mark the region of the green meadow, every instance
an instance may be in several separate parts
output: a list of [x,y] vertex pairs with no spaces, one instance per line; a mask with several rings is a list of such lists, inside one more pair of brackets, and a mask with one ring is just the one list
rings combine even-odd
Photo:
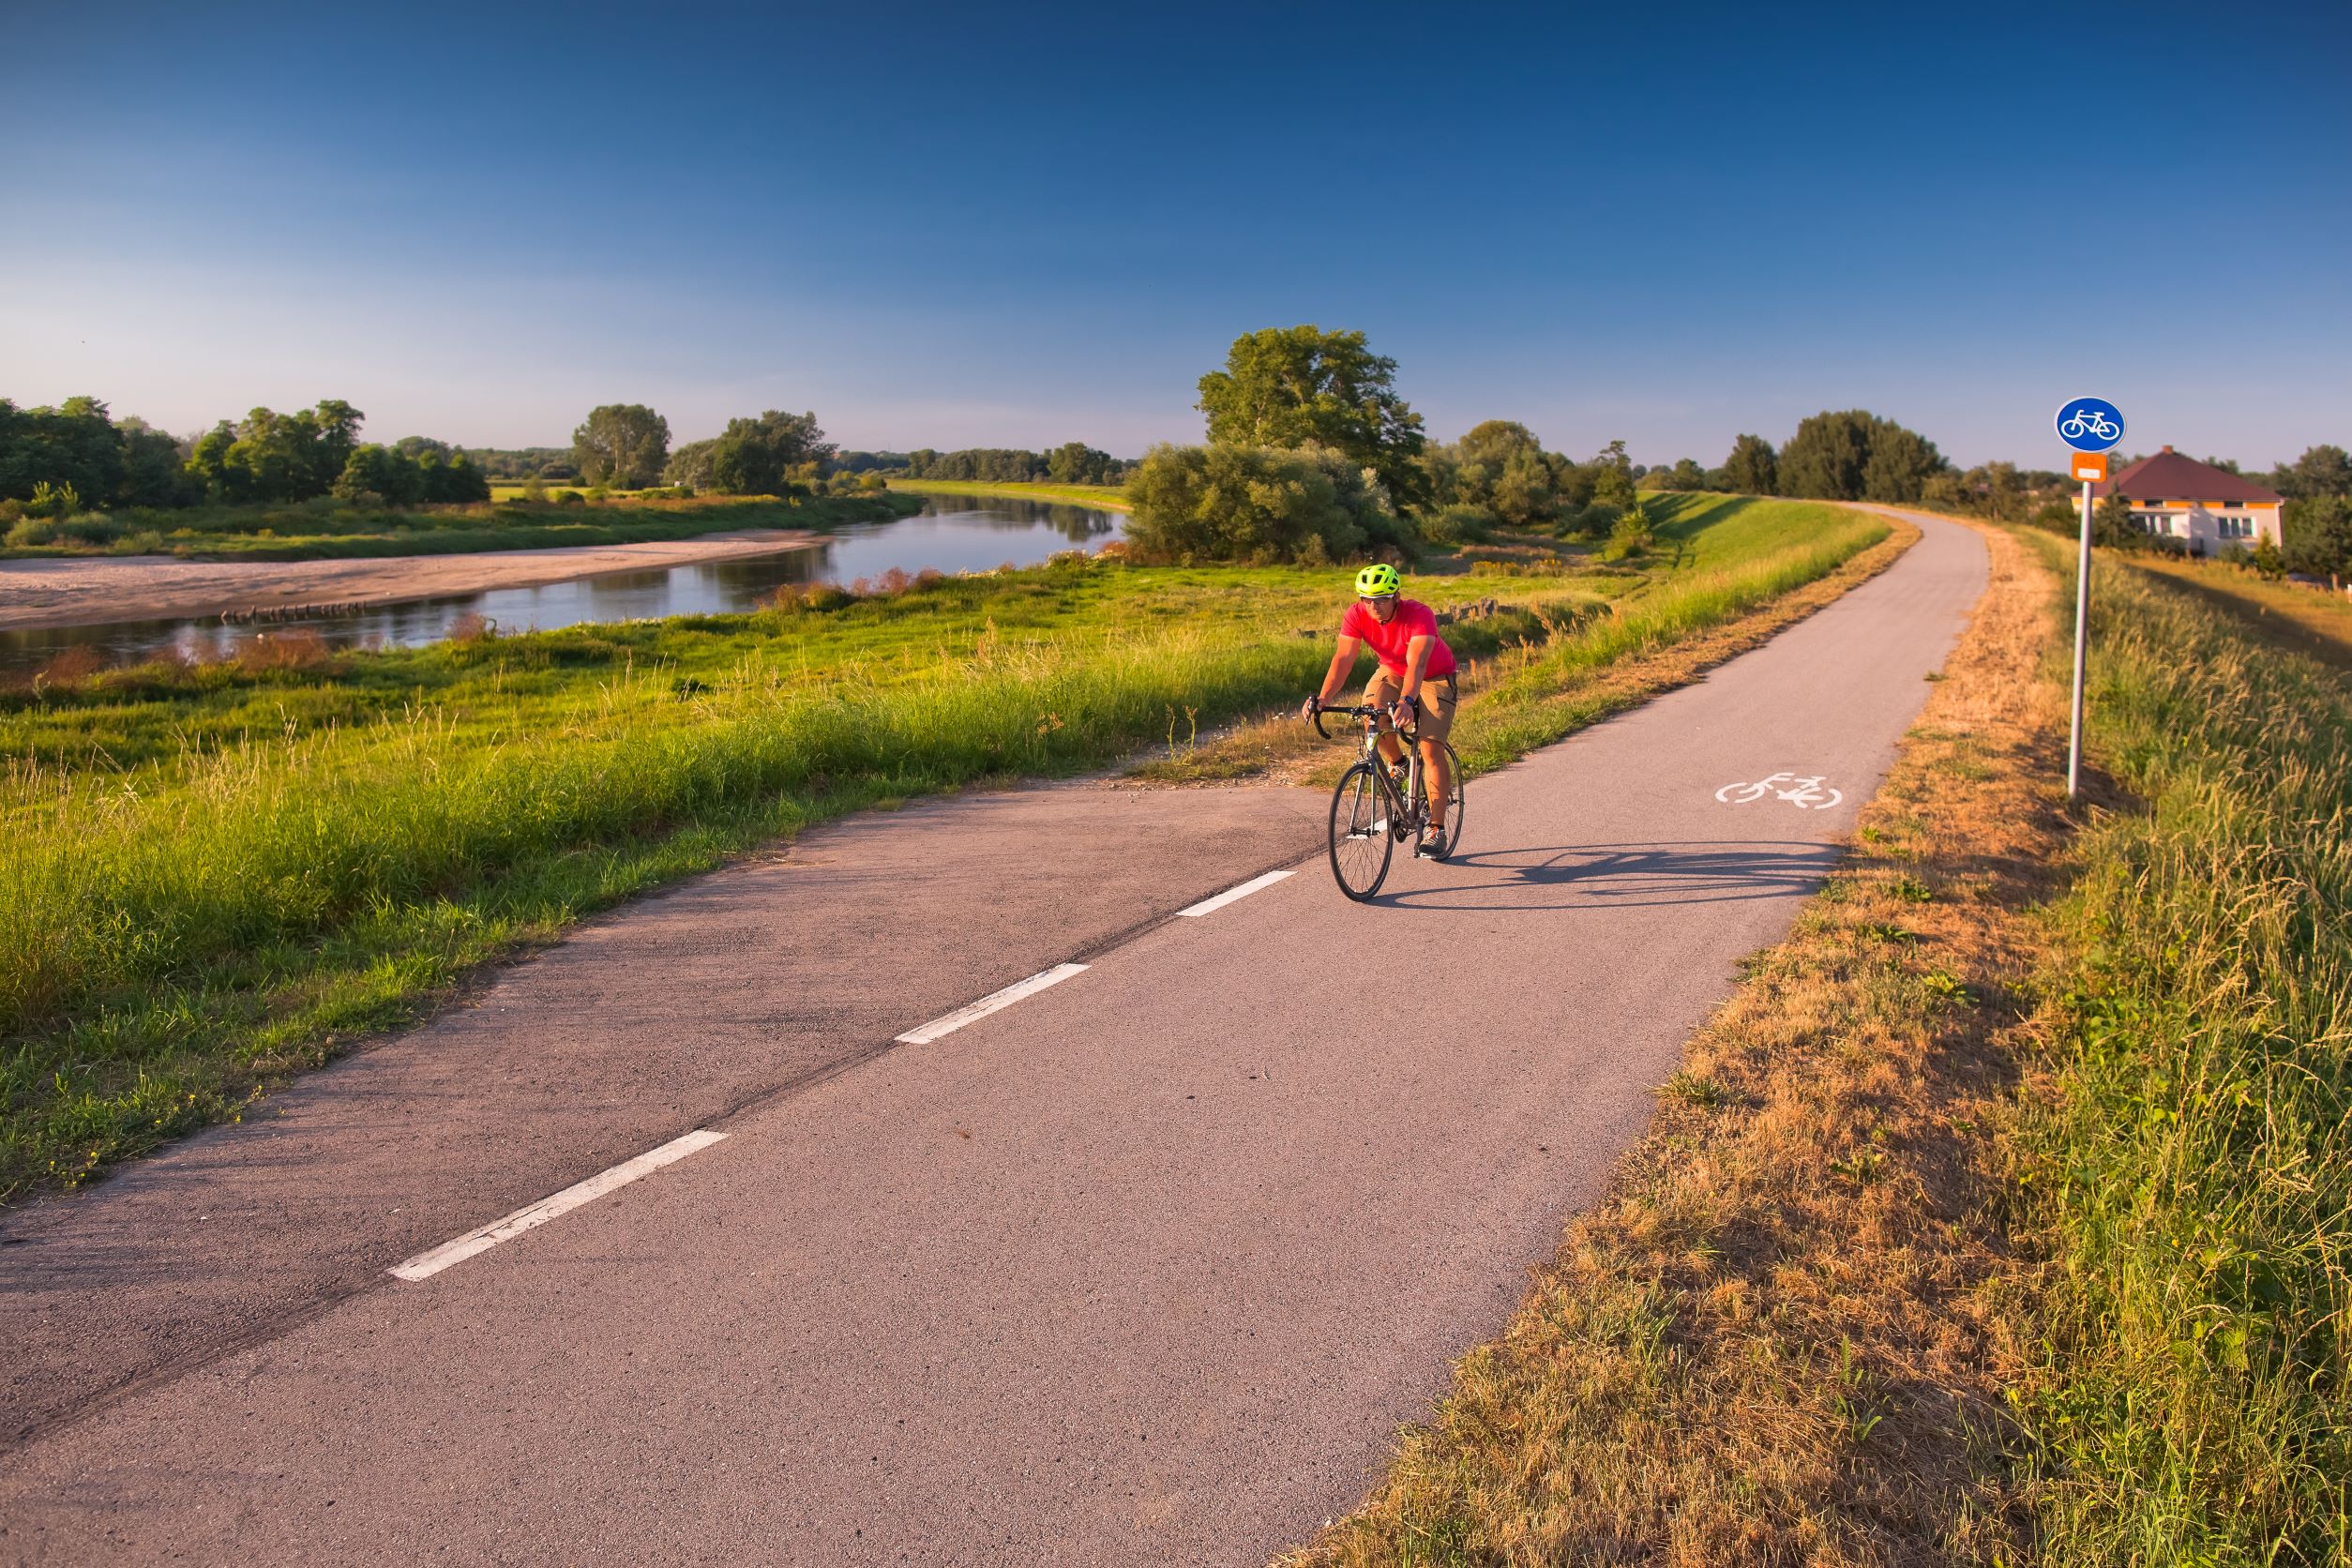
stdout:
[[969,481],[893,478],[887,484],[891,491],[915,495],[929,494],[1015,497],[1078,505],[1123,512],[1131,509],[1123,486],[1002,481]]
[[19,522],[0,550],[0,559],[107,553],[276,561],[434,554],[644,542],[748,529],[793,529],[822,532],[852,522],[884,520],[912,513],[920,503],[886,494],[847,497],[651,499],[440,505],[407,509],[358,505],[324,497],[268,505],[210,506],[170,511],[138,508]]
[[[888,583],[869,596],[812,588],[761,611],[458,641],[424,649],[331,655],[287,637],[218,665],[153,665],[0,694],[0,1195],[74,1184],[110,1162],[238,1110],[273,1079],[323,1060],[354,1036],[414,1018],[474,966],[559,932],[577,917],[822,819],[914,795],[1026,776],[1071,776],[1297,700],[1319,675],[1349,582],[1345,568],[1145,568],[1073,554],[1031,571]],[[1510,691],[1471,761],[1492,762],[1592,716],[1539,697],[1584,671],[1716,625],[1832,569],[1888,533],[1878,520],[1817,504],[1690,496],[1675,501],[1648,558],[1605,569],[1550,556],[1495,574],[1416,575],[1410,590],[1440,607],[1495,596],[1505,612],[1449,627],[1449,640],[1472,659],[1512,649]]]

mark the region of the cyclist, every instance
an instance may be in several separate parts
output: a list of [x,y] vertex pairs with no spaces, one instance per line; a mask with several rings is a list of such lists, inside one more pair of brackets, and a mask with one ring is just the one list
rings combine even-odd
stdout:
[[1302,716],[1311,717],[1319,706],[1330,702],[1350,677],[1361,648],[1367,643],[1380,661],[1364,691],[1364,702],[1387,711],[1379,718],[1380,752],[1393,769],[1401,769],[1406,754],[1390,722],[1414,719],[1429,786],[1430,822],[1419,852],[1423,858],[1441,858],[1446,852],[1444,826],[1453,785],[1444,746],[1456,706],[1455,659],[1437,631],[1436,616],[1427,605],[1401,596],[1401,579],[1394,565],[1377,564],[1364,567],[1354,579],[1357,600],[1344,612],[1334,655],[1319,692],[1302,704]]

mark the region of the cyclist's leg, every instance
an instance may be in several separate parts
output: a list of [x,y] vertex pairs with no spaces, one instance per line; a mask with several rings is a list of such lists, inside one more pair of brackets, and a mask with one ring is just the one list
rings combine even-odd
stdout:
[[1379,746],[1382,758],[1392,766],[1405,760],[1405,748],[1394,731],[1386,710],[1396,701],[1401,689],[1383,669],[1376,667],[1375,672],[1364,691],[1364,701],[1382,710],[1376,720],[1380,733]]
[[1433,831],[1443,828],[1453,791],[1450,763],[1444,744],[1448,739],[1457,702],[1456,682],[1451,676],[1424,683],[1417,733],[1423,756],[1430,803],[1429,825]]

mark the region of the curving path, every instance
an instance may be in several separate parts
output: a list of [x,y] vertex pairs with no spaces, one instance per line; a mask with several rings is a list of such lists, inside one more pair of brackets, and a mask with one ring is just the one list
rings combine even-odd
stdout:
[[[731,914],[699,927],[657,905],[603,923],[599,961],[502,1011],[503,981],[475,1013],[475,1048],[524,1058],[578,1020],[619,1051],[714,1035],[748,1053],[851,992],[830,1066],[731,1113],[645,1118],[630,1149],[579,1147],[517,1204],[701,1126],[725,1135],[630,1183],[411,1282],[384,1276],[44,1427],[0,1463],[0,1558],[39,1562],[190,1560],[933,1563],[1256,1563],[1353,1502],[1459,1352],[1499,1328],[1569,1210],[1593,1198],[1741,956],[1778,938],[1828,868],[1985,582],[1985,551],[1968,529],[1920,517],[1925,538],[1885,574],[1709,677],[1475,783],[1463,859],[1400,867],[1375,905],[1348,904],[1303,852],[1320,826],[1286,792],[1259,826],[1299,871],[1193,918],[1161,919],[1252,857],[1181,836],[1156,840],[1138,919],[1081,940],[1066,911],[1128,909],[1085,880],[1111,863],[1044,807],[994,874],[932,900],[903,947],[877,945],[807,980],[761,943],[759,914],[827,931],[859,883],[711,879]],[[947,1033],[923,1028],[947,1009],[1066,959],[1086,965]],[[903,819],[944,856],[989,805],[974,800]],[[194,1171],[147,1211],[158,1235],[197,1223],[173,1199],[202,1190]],[[29,1252],[75,1257],[71,1228],[0,1257],[23,1289]],[[364,1126],[414,1109],[353,1095],[336,1114]],[[437,1242],[515,1206],[485,1190]],[[920,908],[921,875],[865,889]],[[461,1085],[437,1110],[466,1116]]]

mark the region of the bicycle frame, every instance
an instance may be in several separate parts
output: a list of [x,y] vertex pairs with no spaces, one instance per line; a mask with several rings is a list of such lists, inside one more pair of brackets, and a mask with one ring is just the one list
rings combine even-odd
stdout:
[[1343,715],[1360,721],[1363,728],[1363,760],[1375,763],[1374,774],[1391,812],[1391,835],[1400,840],[1411,830],[1416,816],[1425,810],[1425,762],[1420,750],[1418,731],[1393,725],[1388,732],[1394,732],[1405,747],[1408,770],[1401,792],[1385,757],[1380,754],[1378,742],[1382,731],[1379,720],[1385,711],[1370,703],[1316,709],[1315,721],[1318,731],[1330,738],[1321,722],[1324,714]]

